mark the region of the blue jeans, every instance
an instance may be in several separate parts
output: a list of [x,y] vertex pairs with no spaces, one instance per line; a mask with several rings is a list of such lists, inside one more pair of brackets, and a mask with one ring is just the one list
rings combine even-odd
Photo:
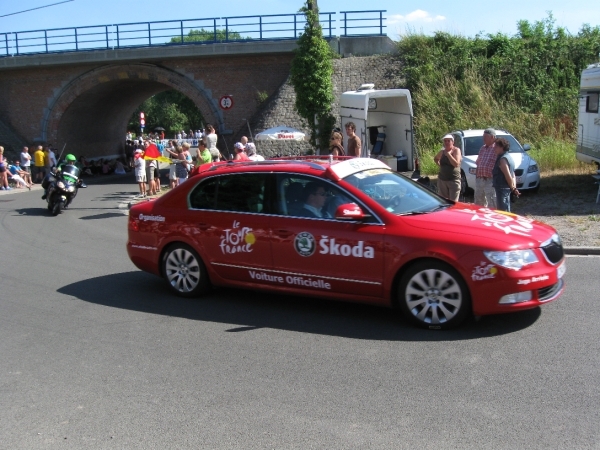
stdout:
[[498,210],[510,212],[510,198],[511,188],[495,188],[496,196],[496,206]]

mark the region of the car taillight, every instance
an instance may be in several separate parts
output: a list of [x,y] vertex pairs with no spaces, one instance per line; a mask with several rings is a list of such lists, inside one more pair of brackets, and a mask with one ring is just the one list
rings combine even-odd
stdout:
[[139,232],[139,224],[138,220],[130,215],[129,218],[129,223],[128,221],[129,227],[128,225],[129,230],[136,232]]

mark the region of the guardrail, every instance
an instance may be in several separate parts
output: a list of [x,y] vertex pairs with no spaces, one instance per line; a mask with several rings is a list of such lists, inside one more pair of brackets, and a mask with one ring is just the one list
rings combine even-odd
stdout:
[[[306,22],[304,14],[291,14],[242,16],[119,24],[0,33],[0,57],[17,56],[31,54],[55,53],[172,45],[209,44],[228,42],[276,40],[297,40],[303,31]],[[338,30],[340,36],[364,36],[385,35],[384,17],[385,9],[371,11],[347,11],[341,12],[340,28],[336,28],[336,13],[330,12],[320,13],[320,21],[325,38],[333,38]]]

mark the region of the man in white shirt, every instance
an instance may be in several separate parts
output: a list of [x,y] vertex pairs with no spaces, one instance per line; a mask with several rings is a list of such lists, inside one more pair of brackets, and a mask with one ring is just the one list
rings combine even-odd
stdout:
[[21,169],[25,171],[30,174],[31,174],[31,167],[30,169],[31,161],[31,156],[28,152],[28,147],[23,147],[23,149],[20,155],[20,163]]

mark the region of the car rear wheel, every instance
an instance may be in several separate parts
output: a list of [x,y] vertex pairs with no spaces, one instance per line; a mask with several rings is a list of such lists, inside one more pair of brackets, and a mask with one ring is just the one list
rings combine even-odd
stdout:
[[431,329],[445,329],[455,327],[465,320],[471,309],[470,295],[467,286],[458,272],[448,265],[440,261],[429,260],[418,263],[409,269],[402,277],[399,285],[398,300],[398,306],[406,318],[419,326]]
[[163,260],[163,274],[170,287],[176,294],[186,297],[194,297],[207,292],[210,286],[206,269],[201,259],[195,251],[190,247],[184,244],[176,244],[169,248],[165,254]]

